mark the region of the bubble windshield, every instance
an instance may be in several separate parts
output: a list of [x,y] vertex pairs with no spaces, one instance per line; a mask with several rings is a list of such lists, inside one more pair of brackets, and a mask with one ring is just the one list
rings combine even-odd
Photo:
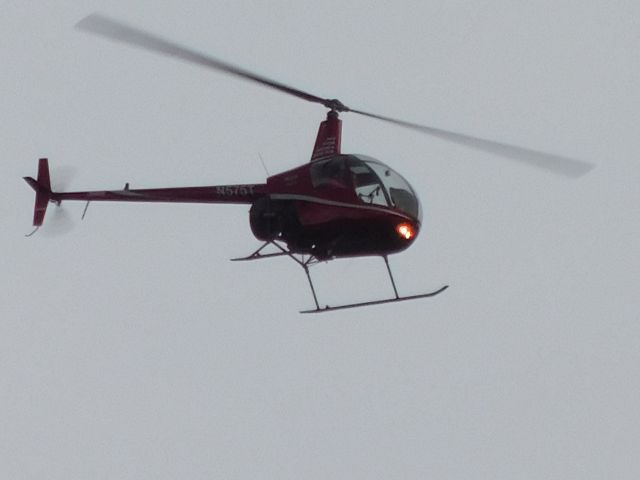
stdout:
[[356,193],[361,200],[366,203],[385,205],[402,211],[421,222],[422,218],[420,203],[411,186],[403,177],[388,166],[377,160],[364,155],[351,155],[348,163],[354,179]]

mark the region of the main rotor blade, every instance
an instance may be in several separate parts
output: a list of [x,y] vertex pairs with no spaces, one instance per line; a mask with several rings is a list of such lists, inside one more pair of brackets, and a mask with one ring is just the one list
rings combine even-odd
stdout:
[[322,104],[331,109],[334,104],[334,100],[324,99],[256,74],[209,56],[179,45],[155,35],[130,26],[100,14],[94,13],[79,21],[76,25],[78,29],[114,40],[180,59],[234,75],[303,99],[308,101]]
[[558,155],[489,140],[454,132],[395,119],[354,109],[350,109],[349,111],[428,134],[448,141],[492,154],[523,162],[529,165],[544,169],[570,177],[577,178],[588,172],[596,166],[590,163]]
[[305,100],[323,105],[328,108],[341,112],[352,112],[431,135],[451,142],[511,159],[517,160],[527,164],[571,177],[583,176],[595,166],[583,161],[512,145],[418,124],[349,108],[336,99],[325,99],[267,78],[209,56],[179,45],[155,35],[125,24],[100,14],[95,13],[86,17],[75,25],[78,29],[114,40],[183,60],[236,76]]

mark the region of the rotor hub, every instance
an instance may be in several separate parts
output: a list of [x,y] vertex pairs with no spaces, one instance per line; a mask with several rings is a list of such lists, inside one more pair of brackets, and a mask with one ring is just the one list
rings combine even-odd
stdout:
[[341,112],[346,112],[350,111],[349,107],[345,106],[340,100],[336,99],[326,99],[323,103],[324,106],[332,110],[332,111]]

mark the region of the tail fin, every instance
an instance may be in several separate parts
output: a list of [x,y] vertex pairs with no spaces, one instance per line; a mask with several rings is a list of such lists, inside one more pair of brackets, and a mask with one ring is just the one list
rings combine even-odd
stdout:
[[33,225],[37,227],[41,226],[44,220],[46,211],[52,192],[51,193],[50,176],[48,162],[48,158],[41,158],[38,165],[37,180],[30,177],[24,177],[24,180],[35,190],[36,194],[34,210]]

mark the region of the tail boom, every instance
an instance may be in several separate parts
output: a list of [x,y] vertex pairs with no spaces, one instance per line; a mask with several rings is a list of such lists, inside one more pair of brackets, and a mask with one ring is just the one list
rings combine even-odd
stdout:
[[67,192],[53,193],[50,198],[54,201],[61,201],[72,200],[83,201],[142,202],[185,203],[218,203],[241,204],[251,204],[258,198],[266,194],[266,185],[258,184],[191,187],[144,189],[130,189],[128,183],[123,190]]
[[259,198],[267,195],[267,184],[248,184],[169,188],[145,189],[130,189],[128,182],[122,190],[55,192],[51,190],[49,167],[47,158],[39,159],[37,178],[25,177],[23,178],[36,193],[33,221],[34,227],[39,228],[43,223],[48,203],[53,202],[59,204],[63,201],[75,200],[89,202],[100,201],[123,202],[153,202],[176,203],[216,203],[239,204],[252,204]]

